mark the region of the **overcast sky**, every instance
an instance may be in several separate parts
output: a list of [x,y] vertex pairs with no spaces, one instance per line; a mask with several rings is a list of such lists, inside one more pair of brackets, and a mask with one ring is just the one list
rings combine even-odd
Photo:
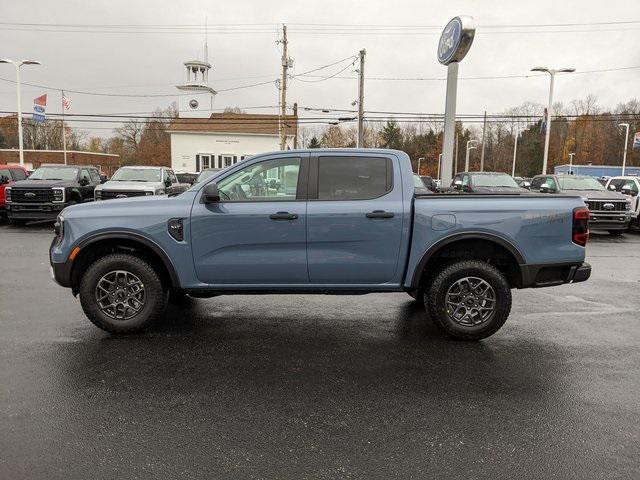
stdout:
[[[173,1],[0,0],[0,22],[95,25],[202,25],[206,16],[209,24],[209,59],[213,66],[209,84],[218,91],[277,78],[281,54],[276,23],[288,23],[290,55],[295,59],[294,74],[343,59],[366,47],[366,77],[443,78],[447,70],[436,61],[436,48],[441,29],[451,17],[462,14],[474,16],[478,30],[473,46],[460,67],[460,77],[526,75],[533,66],[575,67],[578,72],[585,71],[640,66],[640,13],[637,0],[437,1],[370,0],[276,1],[254,0],[214,1],[183,0]],[[0,57],[41,60],[43,66],[23,67],[22,81],[65,89],[117,94],[175,94],[175,85],[185,81],[183,61],[202,56],[204,37],[199,33],[140,33],[140,28],[121,29],[121,33],[96,33],[97,27],[80,27],[81,33],[68,33],[64,27],[39,27],[54,31],[33,31],[33,27],[0,24]],[[547,77],[459,81],[458,113],[497,113],[526,101],[546,103],[549,82]],[[443,113],[445,81],[391,81],[367,79],[365,105],[366,110]],[[640,69],[567,75],[556,81],[555,100],[565,102],[592,93],[601,105],[607,107],[640,96]],[[357,95],[356,79],[337,78],[311,83],[293,79],[287,100],[303,106],[348,108]],[[70,93],[73,113],[148,112],[177,100],[177,96],[147,98],[103,97]],[[220,93],[215,98],[216,107],[277,105],[277,89],[271,84]],[[33,98],[43,93],[49,93],[49,111],[60,112],[59,93],[23,85],[23,111],[31,111]],[[0,111],[16,111],[15,85],[0,81]],[[384,27],[370,27],[363,35],[347,25],[393,25],[392,34],[383,35]],[[540,25],[635,21],[637,23],[581,26],[536,27]],[[0,64],[0,78],[15,79],[14,68]],[[315,73],[330,76],[347,66],[347,62]],[[433,29],[411,29],[408,35],[397,33],[408,25],[438,26]],[[111,124],[96,125],[95,134],[108,135]],[[267,24],[253,27],[221,27],[220,24]],[[353,68],[348,68],[338,76],[354,76]],[[348,26],[319,26],[299,24],[339,24]],[[525,24],[533,27],[510,27]]]

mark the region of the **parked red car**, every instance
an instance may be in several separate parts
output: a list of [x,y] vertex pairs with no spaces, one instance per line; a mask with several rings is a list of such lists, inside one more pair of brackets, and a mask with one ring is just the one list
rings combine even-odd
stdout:
[[28,173],[26,169],[20,166],[12,165],[0,165],[0,217],[6,217],[5,188],[17,181],[26,179],[28,177]]

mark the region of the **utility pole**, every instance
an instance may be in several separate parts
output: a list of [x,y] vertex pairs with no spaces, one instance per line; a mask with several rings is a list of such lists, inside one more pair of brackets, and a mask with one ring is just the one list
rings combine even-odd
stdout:
[[64,90],[61,90],[61,100],[62,114],[62,118],[61,122],[62,132],[63,150],[64,164],[67,165],[67,157],[66,140],[64,120],[65,104],[64,100],[65,98],[64,94]]
[[360,64],[358,72],[359,76],[358,99],[358,125],[357,148],[364,148],[364,79],[364,74],[366,50],[364,49],[359,51]]
[[286,25],[283,25],[283,37],[280,41],[283,46],[283,50],[281,62],[282,66],[282,74],[280,87],[281,91],[280,108],[281,106],[280,121],[280,150],[286,150],[286,100],[287,80],[287,76],[289,64],[288,52],[287,29]]
[[484,113],[483,130],[482,137],[481,158],[480,167],[480,171],[483,172],[484,170],[485,145],[486,131],[487,113],[485,109]]
[[293,105],[293,116],[295,117],[296,125],[296,132],[294,138],[293,148],[296,149],[298,148],[298,132],[297,125],[298,105],[296,101]]

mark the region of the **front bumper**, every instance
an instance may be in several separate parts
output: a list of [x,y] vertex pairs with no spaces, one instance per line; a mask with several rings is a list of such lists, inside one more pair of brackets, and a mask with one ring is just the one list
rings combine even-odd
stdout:
[[57,216],[68,204],[66,203],[48,203],[42,204],[14,203],[6,204],[6,212],[9,219],[30,219],[55,220]]
[[520,288],[538,288],[555,286],[567,283],[577,283],[585,281],[589,279],[591,274],[591,267],[589,263],[584,262],[579,264],[572,263],[570,264],[557,264],[523,265],[520,266],[522,280]]
[[617,212],[613,213],[609,212],[590,211],[589,227],[598,230],[625,230],[628,228],[631,217],[629,212]]

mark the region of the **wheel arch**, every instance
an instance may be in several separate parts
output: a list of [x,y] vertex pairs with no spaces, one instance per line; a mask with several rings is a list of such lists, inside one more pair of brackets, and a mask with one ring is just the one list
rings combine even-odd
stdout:
[[516,287],[521,286],[523,280],[521,266],[526,263],[524,258],[516,246],[504,238],[497,235],[485,232],[463,232],[443,238],[430,247],[424,254],[414,270],[410,288],[415,289],[419,288],[429,274],[432,267],[451,262],[455,257],[461,260],[472,259],[485,259],[489,255],[496,255],[499,262],[496,266],[506,275],[511,286]]
[[75,294],[83,274],[91,263],[101,256],[111,253],[120,252],[131,253],[141,257],[150,263],[158,272],[164,284],[169,288],[180,289],[179,278],[169,257],[163,249],[155,242],[141,235],[130,232],[122,231],[120,232],[108,232],[92,236],[82,241],[77,246],[81,249],[73,262],[71,273],[71,286]]

